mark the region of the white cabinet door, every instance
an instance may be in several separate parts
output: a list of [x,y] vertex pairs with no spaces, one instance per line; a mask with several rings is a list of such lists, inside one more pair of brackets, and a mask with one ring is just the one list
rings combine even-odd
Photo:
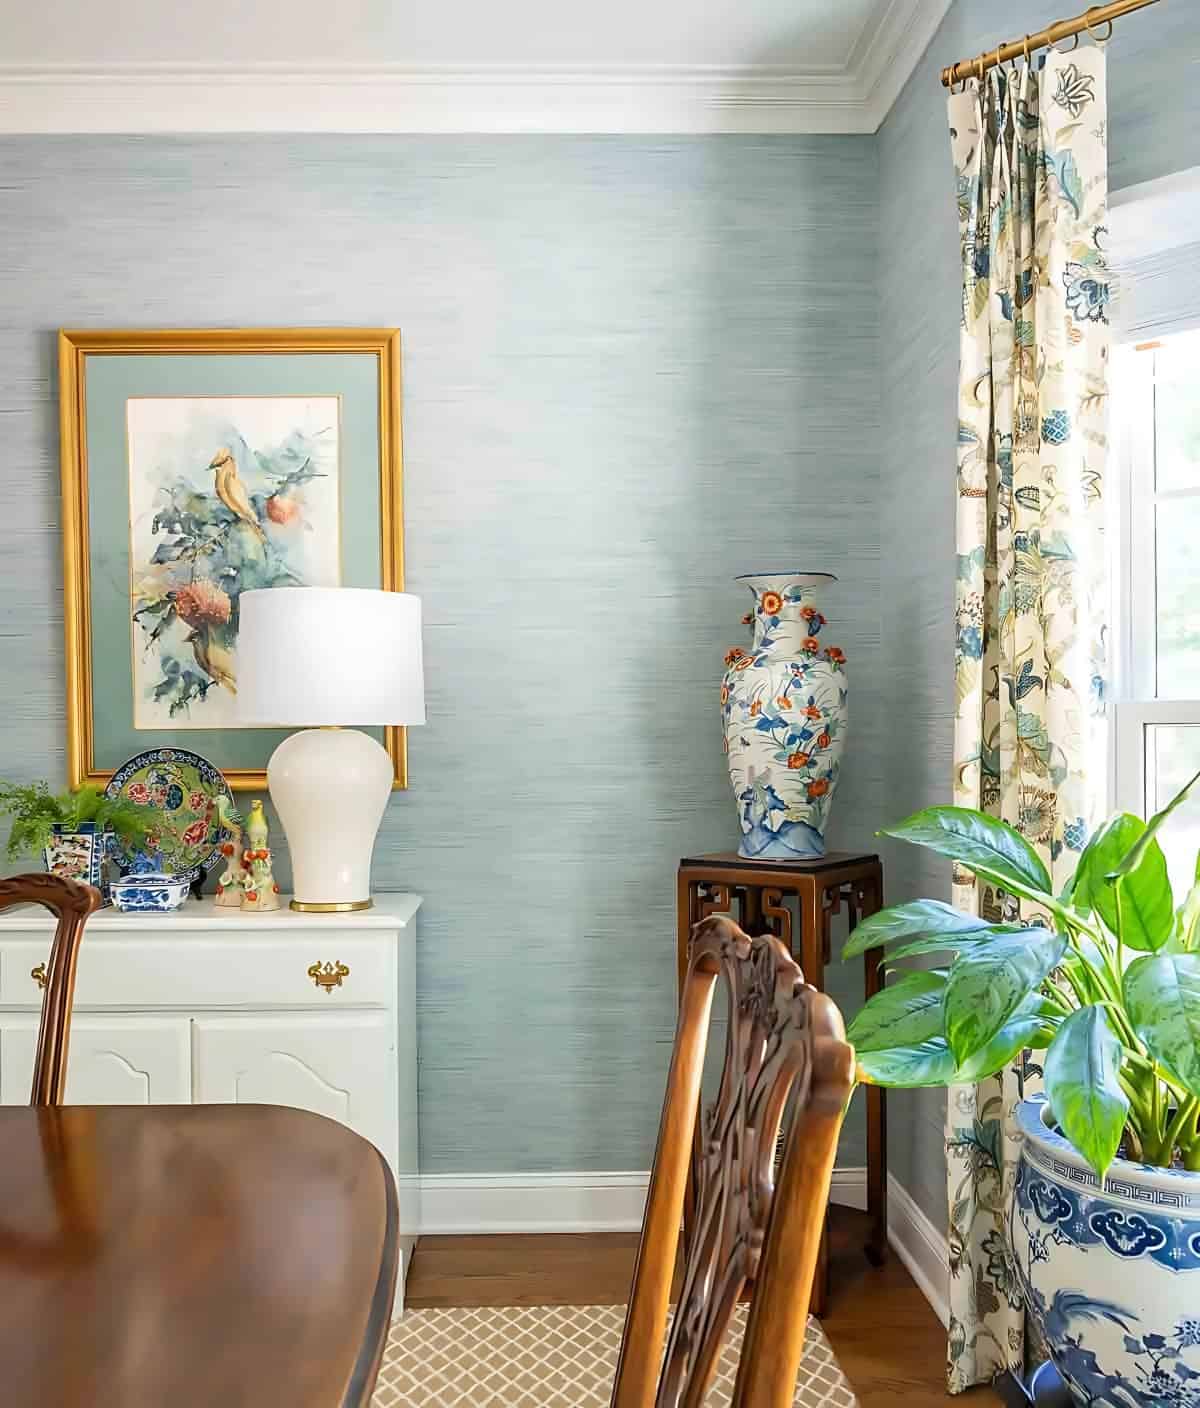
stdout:
[[391,1020],[388,1014],[363,1012],[351,1014],[205,1017],[194,1018],[193,1099],[198,1103],[266,1103],[307,1109],[344,1123],[375,1143],[396,1168],[396,1062]]
[[[65,1102],[72,1104],[138,1104],[189,1103],[191,1099],[190,1050],[190,1024],[185,1017],[75,1015],[71,1021]],[[11,1013],[0,1016],[0,1103],[28,1104],[38,1032],[37,1016]]]

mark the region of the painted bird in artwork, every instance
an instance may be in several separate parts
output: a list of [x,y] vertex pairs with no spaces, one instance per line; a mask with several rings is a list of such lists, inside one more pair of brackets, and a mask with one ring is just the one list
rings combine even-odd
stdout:
[[237,692],[232,652],[212,638],[207,630],[197,631],[193,630],[185,637],[191,646],[197,662],[206,675],[233,693]]
[[215,472],[215,486],[217,495],[226,508],[250,528],[262,542],[266,543],[266,535],[256,515],[245,487],[238,474],[236,462],[229,447],[220,447],[208,466]]

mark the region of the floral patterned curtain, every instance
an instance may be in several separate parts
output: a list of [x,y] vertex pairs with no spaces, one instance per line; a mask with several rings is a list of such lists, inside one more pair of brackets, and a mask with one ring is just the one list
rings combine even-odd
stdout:
[[[1102,49],[1084,48],[971,81],[949,100],[963,271],[957,480],[956,699],[954,801],[1011,822],[1037,847],[1058,885],[1068,878],[1103,799],[1102,653],[1105,574],[1102,501],[1107,445],[1108,284],[1104,256],[1107,189],[1105,65]],[[1018,1096],[1018,1073],[950,1092],[947,1128],[951,1248],[949,1386],[954,1393],[1024,1363],[1024,1312],[1010,1263],[1003,1222],[1020,1144],[1011,1116]],[[1015,899],[961,871],[954,876],[955,903],[990,917],[1018,918]]]

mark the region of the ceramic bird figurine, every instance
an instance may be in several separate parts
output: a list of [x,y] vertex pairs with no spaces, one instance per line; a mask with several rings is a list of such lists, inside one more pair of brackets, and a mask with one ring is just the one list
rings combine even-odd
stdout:
[[233,907],[242,905],[244,882],[247,874],[242,857],[243,819],[225,795],[219,795],[215,806],[221,825],[230,835],[220,846],[220,851],[225,861],[225,870],[219,878],[216,891],[215,902],[218,906]]
[[236,462],[229,447],[220,447],[208,467],[215,471],[215,486],[217,495],[226,508],[250,528],[262,542],[266,543],[266,535],[256,515],[245,487],[238,474]]
[[246,821],[245,834],[248,844],[241,854],[245,870],[242,884],[241,908],[254,911],[270,911],[279,908],[278,887],[274,879],[272,855],[268,845],[269,830],[261,799],[252,801]]
[[268,846],[269,828],[261,799],[253,799],[246,822],[246,835],[250,847],[258,849]]
[[232,654],[227,648],[214,641],[208,630],[190,632],[186,639],[190,643],[197,662],[202,670],[212,679],[229,690],[233,695],[237,693]]

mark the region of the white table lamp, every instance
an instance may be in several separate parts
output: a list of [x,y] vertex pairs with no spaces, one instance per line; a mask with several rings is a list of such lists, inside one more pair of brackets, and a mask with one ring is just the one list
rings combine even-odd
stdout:
[[365,589],[297,587],[247,591],[241,595],[238,643],[238,718],[243,725],[301,728],[277,746],[267,767],[268,789],[287,835],[293,868],[294,909],[320,912],[370,908],[370,868],[374,842],[393,783],[393,762],[384,747],[355,727],[425,723],[420,598],[407,594]]

